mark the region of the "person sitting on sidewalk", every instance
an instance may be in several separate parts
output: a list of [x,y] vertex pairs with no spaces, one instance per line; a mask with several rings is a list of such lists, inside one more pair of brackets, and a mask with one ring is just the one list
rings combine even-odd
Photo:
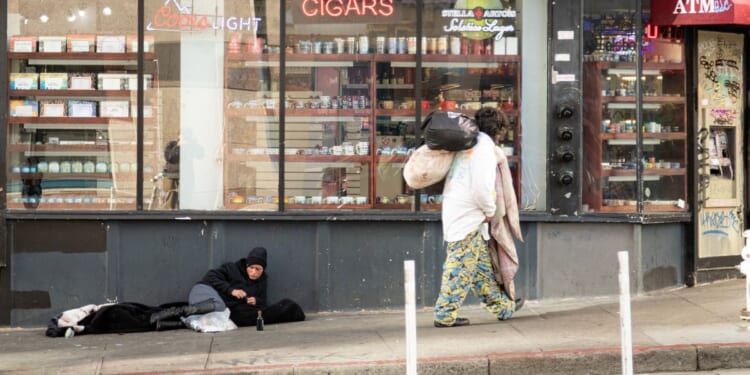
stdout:
[[262,247],[255,247],[249,252],[248,256],[235,262],[226,263],[219,267],[208,271],[201,281],[195,284],[188,295],[189,303],[204,301],[209,299],[214,302],[215,311],[222,311],[226,308],[230,309],[230,319],[239,326],[251,326],[256,324],[259,313],[261,313],[265,324],[301,321],[305,320],[305,315],[301,307],[295,302],[289,299],[283,299],[271,305],[267,305],[267,292],[268,276],[265,271],[267,266],[267,250]]

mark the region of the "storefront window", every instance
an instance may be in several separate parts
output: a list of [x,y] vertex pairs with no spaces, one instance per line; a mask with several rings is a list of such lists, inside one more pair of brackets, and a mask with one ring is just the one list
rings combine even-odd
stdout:
[[[136,74],[138,45],[135,41],[137,6],[136,2],[113,2],[109,4],[69,1],[28,0],[24,1],[8,1],[8,34],[9,102],[7,160],[7,205],[9,209],[70,210],[132,210],[136,208]],[[150,91],[155,84],[155,74],[146,75],[145,87]],[[146,51],[147,56],[153,57],[151,46]]]
[[[137,44],[137,4],[115,4],[38,0],[9,2],[10,92],[7,200],[10,209],[87,210],[248,210],[252,211],[373,209],[403,211],[440,211],[441,187],[415,191],[407,187],[401,174],[410,153],[421,144],[419,127],[427,115],[438,109],[471,115],[486,105],[505,112],[511,124],[498,145],[507,153],[520,203],[521,185],[521,93],[520,22],[516,1],[491,1],[479,7],[472,1],[443,2],[423,1],[420,16],[415,1],[350,2],[350,6],[313,6],[314,2],[295,1],[277,2],[231,0],[202,2],[144,0],[144,44]],[[137,104],[139,49],[143,49],[144,102]],[[143,143],[138,145],[138,115],[143,116]],[[281,27],[283,5],[285,25]]]
[[[617,8],[631,10],[618,12],[608,11],[599,2],[586,2],[584,45],[585,51],[584,74],[584,171],[590,181],[584,185],[583,200],[585,212],[658,212],[687,210],[686,204],[687,184],[685,69],[681,39],[677,28],[659,28],[648,24],[648,17],[644,21],[644,32],[640,31],[633,20],[640,14],[634,10],[635,2],[624,1]],[[635,62],[641,58],[640,70]],[[637,48],[640,37],[642,48]]]

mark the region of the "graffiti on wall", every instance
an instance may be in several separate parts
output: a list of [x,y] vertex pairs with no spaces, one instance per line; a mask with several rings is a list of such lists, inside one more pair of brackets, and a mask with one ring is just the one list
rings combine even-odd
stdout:
[[702,235],[716,235],[726,237],[737,235],[741,232],[741,220],[736,213],[734,208],[724,208],[726,209],[701,211],[700,215],[701,231]]

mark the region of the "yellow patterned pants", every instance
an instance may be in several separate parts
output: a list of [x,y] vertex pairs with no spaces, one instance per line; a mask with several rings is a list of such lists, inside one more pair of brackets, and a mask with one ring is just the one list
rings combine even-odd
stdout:
[[500,320],[511,318],[516,304],[508,298],[505,292],[501,290],[493,276],[490,256],[487,243],[482,237],[480,231],[476,230],[460,241],[448,242],[446,260],[444,264],[440,291],[434,310],[436,320],[447,325],[452,325],[458,315],[458,310],[471,288],[478,297],[488,311]]

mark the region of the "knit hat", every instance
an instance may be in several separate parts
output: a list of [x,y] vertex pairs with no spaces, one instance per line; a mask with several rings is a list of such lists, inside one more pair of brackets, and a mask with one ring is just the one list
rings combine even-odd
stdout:
[[249,253],[246,259],[246,266],[250,266],[256,264],[261,265],[265,270],[267,263],[267,252],[265,248],[261,247],[254,247]]

